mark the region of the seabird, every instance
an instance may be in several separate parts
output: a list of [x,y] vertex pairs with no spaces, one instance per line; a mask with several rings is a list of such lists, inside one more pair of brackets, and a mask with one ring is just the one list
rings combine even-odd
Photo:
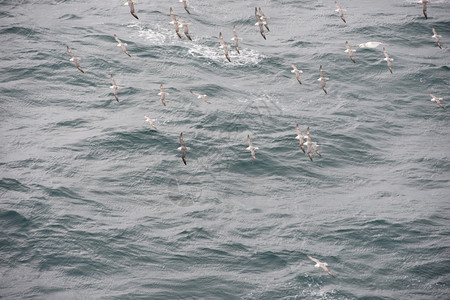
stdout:
[[427,12],[427,4],[431,2],[430,0],[421,0],[416,3],[424,5],[423,6],[423,13],[426,19],[428,19]]
[[166,92],[165,91],[163,87],[163,84],[160,84],[160,93],[157,94],[161,97],[162,104],[165,106],[166,106],[165,98],[167,94],[168,95],[170,94]]
[[170,15],[172,19],[173,20],[169,23],[172,24],[173,24],[175,28],[175,30],[177,34],[180,39],[182,38],[181,33],[179,31],[180,26],[179,25],[177,20],[173,12],[172,8],[170,8]]
[[179,0],[180,3],[183,3],[184,8],[189,15],[190,13],[187,7],[187,0]]
[[437,34],[435,29],[433,25],[432,30],[432,31],[434,35],[432,37],[436,39],[436,43],[439,48],[442,49],[441,45],[440,44],[440,40],[439,40],[441,36],[442,35],[439,35]]
[[249,134],[247,137],[247,141],[249,145],[250,146],[246,148],[247,151],[248,149],[251,153],[253,160],[256,161],[255,150],[257,150],[260,148],[258,147],[254,147],[252,143]]
[[185,165],[187,165],[186,160],[186,151],[190,150],[190,147],[186,147],[182,136],[182,133],[180,133],[179,141],[181,145],[177,150],[183,151],[182,152],[182,159]]
[[114,34],[114,37],[117,42],[118,42],[117,46],[120,47],[121,47],[125,54],[127,54],[130,58],[131,56],[128,52],[126,48],[127,44],[126,43],[122,43],[122,41],[118,38],[116,34]]
[[309,157],[312,162],[313,160],[311,150],[312,149],[320,156],[321,156],[320,152],[319,152],[317,147],[318,147],[317,143],[311,141],[309,127],[308,127],[306,131],[306,139],[307,141],[303,144],[307,146],[307,151],[308,157]]
[[231,62],[230,55],[229,57],[228,48],[230,46],[226,45],[226,44],[224,40],[221,32],[220,31],[219,38],[221,44],[220,48],[222,48],[224,50],[225,56],[229,62]]
[[127,5],[129,6],[131,15],[132,15],[137,19],[139,19],[135,12],[134,4],[136,3],[131,0],[127,0],[127,2],[123,5]]
[[268,17],[265,16],[261,9],[262,8],[259,8],[259,12],[260,18],[267,30],[270,31],[270,29],[269,29],[267,21]]
[[336,9],[335,12],[338,12],[340,17],[343,21],[345,24],[346,22],[346,21],[344,17],[342,8],[338,5],[337,1],[335,1],[335,5]]
[[325,77],[324,78],[322,66],[321,64],[319,70],[320,78],[317,80],[321,82],[322,88],[325,93],[326,94],[327,94],[326,85],[326,80],[329,80],[329,78]]
[[389,45],[391,44],[387,44],[379,42],[367,42],[365,43],[359,44],[359,47],[362,48],[375,48],[379,46],[380,45]]
[[306,136],[303,135],[299,128],[299,127],[298,123],[296,126],[297,136],[295,138],[299,140],[299,143],[300,147],[304,154],[305,152],[306,154],[304,147],[304,140]]
[[111,78],[112,86],[109,87],[114,90],[114,95],[117,102],[119,102],[118,96],[118,92],[117,91],[119,87],[117,85],[114,79],[112,74],[111,73],[110,78]]
[[441,108],[445,109],[445,108],[441,102],[444,99],[442,98],[438,98],[432,94],[429,94],[431,98],[432,103],[433,102],[436,102]]
[[238,38],[237,33],[234,25],[233,28],[233,33],[234,37],[230,39],[235,42],[235,50],[236,50],[238,54],[240,54],[239,47],[238,43],[240,42],[238,41],[243,39],[239,37]]
[[345,43],[346,50],[344,51],[349,54],[350,59],[355,63],[356,63],[356,62],[353,56],[353,52],[356,52],[356,50],[351,49],[350,45],[349,44],[347,40]]
[[144,116],[146,120],[145,121],[149,123],[156,131],[157,129],[157,128],[154,124],[153,120],[152,120],[148,117],[145,115]]
[[292,62],[291,67],[294,69],[290,71],[293,73],[295,73],[297,81],[300,83],[298,84],[302,84],[300,78],[300,73],[304,73],[303,72],[302,70],[298,70],[294,64]]
[[203,94],[200,94],[191,90],[190,92],[194,95],[199,99],[201,99],[205,102],[209,104],[211,104],[211,102],[209,102],[206,98],[207,95]]
[[255,26],[259,26],[259,27],[260,32],[262,36],[266,41],[266,37],[264,31],[264,26],[263,28],[264,23],[261,19],[261,17],[258,13],[258,11],[256,7],[255,8],[255,16],[257,19],[257,23],[255,23]]
[[67,47],[67,51],[68,53],[71,57],[72,58],[68,61],[74,62],[78,70],[80,70],[83,74],[84,72],[81,67],[79,63],[80,58],[74,56],[74,55],[71,51],[68,45]]
[[317,259],[312,257],[309,255],[306,256],[311,260],[316,263],[315,268],[321,268],[329,274],[330,276],[335,277],[329,270],[327,267],[329,265],[325,262],[321,262]]
[[387,63],[388,68],[391,73],[393,73],[392,71],[391,62],[395,59],[390,58],[388,54],[385,49],[384,47],[383,50],[385,57],[384,59]]
[[191,37],[190,37],[188,25],[192,25],[192,23],[188,23],[184,22],[184,20],[180,17],[178,21],[179,23],[179,27],[182,28],[183,28],[185,36],[190,40],[192,41]]

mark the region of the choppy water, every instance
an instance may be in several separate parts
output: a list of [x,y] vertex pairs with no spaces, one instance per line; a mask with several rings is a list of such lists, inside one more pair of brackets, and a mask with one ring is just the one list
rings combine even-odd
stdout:
[[[135,7],[140,20],[135,20],[121,1],[0,1],[1,72],[0,243],[0,296],[7,299],[130,298],[169,299],[192,298],[297,299],[447,299],[450,281],[449,236],[450,162],[449,113],[430,101],[429,92],[444,98],[443,104],[450,107],[450,2],[437,0],[428,6],[428,21],[423,17],[421,6],[413,1],[340,1],[348,24],[344,24],[334,11],[334,1],[190,1],[190,16],[177,1],[140,1]],[[304,131],[308,125],[323,157],[314,154],[312,163],[299,149],[295,129],[297,122]],[[228,63],[219,47],[218,32],[230,43],[233,24],[242,38],[240,55],[230,49],[232,63]],[[192,42],[177,37],[170,22],[169,7],[173,7],[176,15],[191,23]],[[265,42],[254,25],[254,6],[260,6],[269,18],[270,31]],[[393,75],[388,71],[381,48],[360,50],[357,45],[368,41],[382,41],[393,59]],[[336,279],[314,267],[307,254],[327,262]],[[178,138],[181,131],[189,150],[186,167],[181,161]],[[246,149],[248,133],[259,148],[255,163]],[[329,95],[325,95],[317,81],[319,65],[323,65]],[[84,75],[69,60],[66,44],[80,57]],[[112,73],[120,87],[118,104],[109,88]],[[291,62],[303,70],[301,87],[290,72]],[[131,58],[127,57],[115,43],[114,33],[127,43]],[[157,96],[161,82],[169,94],[165,108]],[[346,39],[355,50],[355,65],[344,52]],[[190,89],[209,95],[210,106],[189,93]],[[433,25],[441,36],[442,50],[437,47],[431,37]],[[156,120],[157,131],[144,122],[144,114]]]

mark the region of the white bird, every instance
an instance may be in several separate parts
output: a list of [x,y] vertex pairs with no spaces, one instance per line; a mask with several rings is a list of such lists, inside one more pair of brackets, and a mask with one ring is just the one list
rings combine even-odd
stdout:
[[312,162],[313,160],[311,150],[312,148],[320,157],[321,155],[319,151],[318,152],[318,147],[317,143],[311,141],[309,127],[308,127],[306,131],[306,139],[307,141],[303,144],[307,146],[307,151],[308,157],[309,157]]
[[224,51],[226,59],[230,62],[231,62],[231,61],[228,51],[229,46],[226,44],[224,40],[221,31],[219,35],[219,40],[221,45],[220,48],[222,48]]
[[266,41],[266,37],[264,31],[264,25],[265,25],[263,21],[261,20],[261,16],[260,16],[256,7],[255,8],[255,16],[257,19],[257,23],[255,23],[255,26],[259,26],[259,27],[260,32],[262,36]]
[[186,160],[186,152],[191,149],[190,148],[185,146],[184,139],[183,141],[182,133],[180,133],[179,140],[179,141],[181,145],[177,150],[180,150],[182,153],[182,161],[183,161],[185,165],[187,165]]
[[383,50],[385,57],[384,59],[387,63],[388,68],[391,73],[393,73],[392,70],[391,62],[395,59],[390,58],[388,54],[385,49],[384,47]]
[[440,42],[440,39],[441,35],[438,35],[433,25],[432,29],[433,35],[432,37],[436,39],[436,43],[439,48],[442,49]]
[[162,103],[165,107],[166,105],[165,99],[166,95],[169,95],[169,93],[165,92],[164,87],[163,89],[163,84],[160,84],[160,92],[158,94],[161,98]]
[[320,65],[319,72],[320,76],[318,80],[319,81],[321,82],[322,88],[325,93],[326,94],[327,94],[326,85],[326,80],[330,80],[328,79],[330,78],[324,77],[322,66],[323,65]]
[[116,83],[115,79],[114,79],[112,74],[111,73],[110,77],[112,84],[113,85],[109,87],[112,89],[113,89],[115,98],[117,102],[119,102],[118,95],[118,88],[119,88]]
[[247,151],[248,149],[251,153],[253,160],[256,161],[255,150],[257,150],[260,148],[258,147],[254,147],[252,143],[249,134],[247,137],[247,141],[249,145],[250,146],[246,148]]
[[127,0],[127,2],[123,5],[127,5],[129,6],[131,15],[132,15],[137,19],[139,19],[135,12],[134,4],[137,3],[132,1],[133,0]]
[[230,39],[235,42],[235,50],[236,50],[238,54],[240,54],[239,47],[239,40],[242,40],[242,38],[238,37],[235,26],[233,26],[233,36],[234,34],[233,38]]
[[189,33],[189,30],[188,25],[192,25],[192,23],[183,22],[185,21],[180,17],[178,21],[180,29],[181,28],[183,28],[184,33],[187,38],[192,41],[192,39]]
[[170,8],[170,15],[172,19],[172,21],[168,24],[173,24],[176,32],[178,36],[181,40],[182,37],[181,34],[179,30],[180,27],[178,22],[173,12],[173,10],[174,9]]
[[190,12],[187,7],[187,0],[179,0],[180,3],[183,3],[184,8],[189,15],[190,13]]
[[294,69],[290,71],[292,72],[290,73],[295,73],[297,81],[300,83],[298,84],[302,84],[300,77],[300,73],[303,73],[303,71],[296,68],[296,67],[292,62],[291,67]]
[[346,22],[346,21],[344,17],[342,8],[338,5],[337,1],[335,1],[335,5],[336,9],[335,12],[338,12],[340,17],[343,21],[345,24]]
[[306,256],[311,260],[316,263],[314,267],[317,268],[321,268],[329,274],[330,276],[335,277],[329,270],[327,267],[329,265],[325,262],[321,262],[317,259],[312,257],[309,255]]
[[154,121],[150,119],[150,118],[145,115],[144,114],[145,120],[145,121],[149,123],[156,131],[157,129],[158,128],[154,125]]
[[117,42],[118,42],[117,46],[120,47],[121,47],[125,54],[127,54],[130,58],[131,56],[128,52],[126,48],[127,44],[122,42],[117,36],[118,35],[114,34],[114,37]]
[[304,147],[304,139],[307,137],[303,135],[299,128],[299,127],[298,123],[296,126],[297,136],[295,138],[299,140],[299,143],[300,147],[304,154],[305,152],[306,154]]
[[210,104],[212,103],[208,101],[206,97],[208,96],[205,94],[200,94],[191,90],[190,92],[194,95],[199,99],[201,99],[205,102],[209,104]]
[[356,62],[353,56],[353,52],[356,52],[356,50],[351,49],[350,45],[349,44],[347,40],[345,43],[346,50],[344,52],[349,54],[350,59],[355,63],[356,63]]
[[83,74],[84,72],[81,67],[79,63],[80,58],[76,57],[75,56],[71,51],[69,47],[70,46],[65,46],[67,47],[67,51],[68,53],[71,57],[69,61],[74,62],[78,70],[80,70]]
[[262,8],[259,8],[259,12],[260,18],[267,30],[270,31],[270,29],[269,29],[267,21],[268,17],[266,17],[262,10],[260,9]]
[[443,98],[439,98],[433,95],[434,94],[429,94],[431,98],[431,102],[436,102],[441,108],[445,109],[444,105],[440,102],[444,99]]
[[380,42],[367,42],[365,43],[359,44],[359,48],[375,48],[381,45],[389,45],[391,44],[387,44]]

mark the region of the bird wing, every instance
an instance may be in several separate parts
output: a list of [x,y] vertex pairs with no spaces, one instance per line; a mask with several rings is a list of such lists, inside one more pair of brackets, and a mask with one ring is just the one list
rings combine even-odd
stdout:
[[74,61],[77,68],[79,70],[83,73],[84,73],[84,72],[81,67],[79,62],[78,59],[75,59]]
[[198,97],[201,96],[200,94],[191,90],[190,92],[194,95]]
[[184,8],[189,15],[190,13],[187,7],[187,2],[188,1],[184,0],[183,3]]
[[114,78],[113,77],[112,73],[110,76],[111,81],[113,86],[117,86],[117,85]]
[[65,46],[67,47],[67,51],[68,53],[71,57],[75,57],[73,53],[71,51],[69,47],[70,46]]
[[179,140],[180,144],[184,147],[185,147],[185,145],[182,135],[182,133],[180,133]]
[[320,263],[320,261],[318,259],[314,258],[309,255],[306,256],[311,260],[316,263]]
[[249,135],[247,137],[247,141],[249,145],[250,148],[254,147],[253,146]]
[[335,277],[329,270],[325,265],[321,265],[321,268],[327,272],[330,276]]
[[134,3],[133,1],[128,0],[128,4],[130,9],[131,16],[132,15],[137,19],[139,19],[135,12]]

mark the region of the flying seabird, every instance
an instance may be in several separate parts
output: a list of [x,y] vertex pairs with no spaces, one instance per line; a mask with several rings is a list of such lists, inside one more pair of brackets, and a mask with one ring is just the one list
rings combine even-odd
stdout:
[[71,51],[68,45],[67,47],[67,51],[68,53],[71,57],[72,58],[68,61],[70,61],[74,62],[78,70],[80,70],[83,74],[84,72],[81,67],[79,63],[80,58],[74,56],[74,55]]
[[432,31],[434,35],[432,37],[436,39],[436,43],[439,48],[442,49],[441,45],[440,44],[440,40],[439,40],[441,36],[442,35],[439,35],[437,34],[435,29],[433,25],[432,30]]
[[179,141],[181,145],[177,150],[183,151],[182,152],[182,159],[185,165],[187,165],[186,160],[186,151],[190,150],[190,147],[186,147],[182,136],[182,133],[180,133]]
[[342,19],[345,24],[346,22],[346,21],[344,17],[342,8],[338,5],[337,1],[335,1],[335,5],[336,9],[335,11],[339,13],[340,18]]
[[118,38],[116,34],[114,34],[114,37],[117,42],[118,42],[117,46],[120,47],[121,47],[125,54],[127,54],[130,58],[131,56],[128,52],[126,48],[127,44],[126,43],[122,43],[122,41]]
[[119,87],[117,85],[114,79],[112,74],[111,73],[110,78],[111,78],[112,86],[109,87],[114,90],[114,95],[117,102],[119,102],[118,96],[118,92],[117,91]]
[[145,121],[149,123],[156,131],[157,129],[157,128],[154,124],[153,120],[152,120],[148,117],[145,115],[144,116],[146,120]]
[[436,102],[441,108],[445,109],[445,108],[441,102],[444,99],[442,98],[438,98],[432,94],[429,94],[431,98],[432,103],[433,102]]
[[306,139],[307,141],[303,144],[307,146],[307,151],[308,157],[309,157],[312,162],[313,160],[311,150],[312,149],[320,156],[321,156],[320,152],[319,152],[317,147],[318,147],[317,143],[311,141],[309,127],[308,127],[306,131]]
[[255,8],[255,16],[257,19],[257,23],[255,23],[255,26],[259,26],[259,27],[260,32],[262,36],[266,41],[266,37],[264,31],[264,26],[263,28],[264,23],[261,19],[261,17],[258,13],[258,11],[256,7]]
[[259,8],[259,12],[260,18],[267,30],[270,31],[270,29],[269,29],[267,21],[268,17],[265,16],[261,9],[262,8]]
[[295,73],[297,81],[300,83],[298,84],[302,84],[300,78],[300,73],[304,73],[303,72],[302,70],[298,70],[294,64],[292,62],[291,67],[294,69],[290,71],[293,73]]
[[299,126],[297,123],[296,128],[297,134],[296,139],[300,140],[299,141],[299,143],[301,150],[304,152],[302,153],[306,153],[303,144],[304,146],[304,140],[306,136],[303,135],[299,128]]
[[392,71],[391,62],[395,59],[390,58],[388,54],[385,49],[384,47],[383,50],[385,57],[384,59],[387,63],[388,68],[391,73],[393,73]]
[[167,94],[168,95],[170,94],[166,92],[165,91],[163,87],[163,84],[160,84],[160,93],[157,94],[161,97],[162,104],[165,106],[166,106],[165,98]]
[[234,34],[233,38],[231,38],[235,43],[235,50],[236,50],[238,54],[240,54],[239,47],[238,43],[240,42],[238,41],[243,39],[239,37],[238,38],[237,33],[234,25],[233,27],[233,36]]
[[187,7],[187,0],[179,0],[180,3],[183,3],[184,8],[189,15],[190,13]]
[[131,0],[127,0],[127,2],[123,5],[127,5],[129,6],[131,15],[132,15],[137,19],[139,19],[135,12],[134,4],[136,3]]
[[325,93],[326,94],[327,94],[326,85],[326,80],[329,80],[329,78],[325,77],[324,78],[322,66],[321,64],[319,70],[320,78],[317,80],[321,82],[322,88]]
[[329,274],[330,276],[335,277],[329,270],[327,267],[329,265],[325,262],[321,262],[317,259],[312,257],[309,255],[306,256],[311,260],[316,263],[315,268],[321,268]]
[[379,42],[367,42],[365,43],[359,44],[359,47],[362,48],[375,48],[379,46],[380,45],[389,45],[391,44],[387,44]]
[[188,25],[192,25],[192,23],[188,23],[184,22],[184,20],[180,17],[178,21],[179,23],[179,27],[182,28],[183,28],[185,36],[190,40],[192,41],[191,37],[190,37]]
[[212,103],[208,101],[206,97],[208,95],[202,94],[200,94],[191,90],[190,92],[194,95],[199,99],[201,99],[205,102],[209,104],[210,104]]
[[356,52],[356,50],[351,49],[350,45],[349,44],[347,40],[345,43],[346,50],[344,51],[349,54],[350,59],[355,63],[356,63],[356,62],[353,56],[353,52]]
[[179,25],[177,20],[173,12],[172,8],[170,8],[170,15],[172,19],[173,20],[169,23],[172,24],[173,24],[175,28],[175,30],[177,34],[180,39],[182,38],[181,33],[179,31],[180,26]]
[[229,57],[228,48],[230,46],[226,45],[226,44],[224,40],[221,32],[220,31],[219,38],[221,44],[220,48],[222,48],[224,50],[225,56],[229,62],[231,62],[230,55]]
[[428,19],[427,12],[427,4],[431,2],[430,0],[421,0],[416,3],[424,5],[423,6],[423,13],[426,19]]
[[249,145],[250,146],[246,148],[247,151],[248,149],[251,153],[253,160],[256,161],[255,150],[257,150],[260,148],[258,147],[254,147],[252,143],[249,134],[247,137],[247,141]]

